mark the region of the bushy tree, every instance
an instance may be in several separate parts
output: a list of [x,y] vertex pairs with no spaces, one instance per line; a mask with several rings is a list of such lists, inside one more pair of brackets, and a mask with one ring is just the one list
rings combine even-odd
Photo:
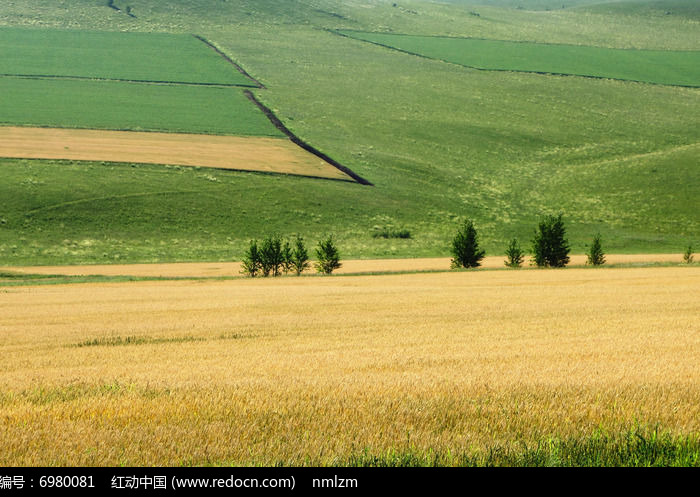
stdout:
[[297,236],[294,250],[292,256],[292,267],[298,277],[302,272],[310,266],[308,254],[307,250],[301,237]]
[[561,213],[556,216],[550,215],[541,220],[536,231],[532,243],[532,250],[535,264],[539,267],[564,267],[570,260],[569,255],[570,247],[566,238],[566,231]]
[[513,238],[510,242],[506,250],[505,254],[507,257],[505,264],[508,267],[514,268],[518,268],[522,265],[524,258],[524,252],[521,248],[516,238]]
[[316,250],[317,257],[317,261],[315,265],[318,271],[327,274],[331,274],[336,269],[341,267],[338,249],[333,242],[332,235],[330,235],[324,240],[319,242],[318,247]]
[[601,238],[601,234],[596,234],[594,237],[587,256],[587,264],[597,266],[602,265],[606,262],[604,253],[602,249]]
[[261,269],[261,263],[260,252],[258,248],[256,240],[251,240],[249,247],[244,255],[242,263],[242,273],[254,278]]
[[284,262],[284,259],[282,251],[282,243],[280,237],[276,235],[265,238],[260,248],[261,271],[263,276],[267,277],[271,274],[275,277],[279,275]]
[[453,257],[450,265],[454,268],[467,268],[478,267],[486,252],[480,249],[478,243],[478,236],[475,228],[471,220],[467,220],[458,231],[452,242],[451,250]]

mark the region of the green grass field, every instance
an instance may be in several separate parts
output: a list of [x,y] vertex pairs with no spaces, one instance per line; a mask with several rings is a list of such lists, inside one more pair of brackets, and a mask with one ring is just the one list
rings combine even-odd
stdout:
[[[311,241],[334,232],[343,257],[446,256],[460,218],[473,217],[488,255],[500,255],[513,235],[526,247],[539,217],[546,213],[563,211],[573,250],[581,254],[599,230],[607,252],[682,252],[690,243],[700,247],[699,190],[700,90],[620,81],[475,70],[406,54],[331,33],[327,29],[399,32],[421,35],[473,37],[517,41],[656,50],[700,50],[695,13],[700,9],[696,2],[679,0],[687,9],[667,15],[649,7],[655,2],[624,2],[613,13],[586,6],[548,11],[425,2],[379,2],[360,5],[332,0],[276,2],[271,0],[249,1],[175,0],[165,3],[148,0],[133,6],[137,20],[84,0],[65,11],[48,0],[18,0],[0,13],[0,25],[24,26],[41,24],[53,28],[201,33],[268,87],[255,92],[294,133],[375,184],[371,187],[327,181],[233,172],[203,172],[160,167],[41,161],[0,160],[3,205],[0,214],[0,261],[4,264],[45,264],[114,261],[230,260],[240,258],[249,239],[270,233],[301,234]],[[410,230],[411,239],[377,239],[371,235],[384,228]]]
[[700,51],[625,50],[586,46],[564,45],[553,45],[507,41],[478,39],[433,37],[345,31],[343,35],[418,55],[475,68],[489,70],[533,72],[550,74],[583,76],[624,80],[661,84],[700,87]]
[[97,32],[81,30],[63,30],[3,28],[0,32],[0,74],[9,75],[64,77],[206,84],[257,86],[254,82],[242,74],[212,49],[195,37],[183,34],[150,33]]
[[658,18],[662,16],[669,17],[682,18],[686,20],[696,21],[700,21],[700,10],[697,3],[693,0],[655,0],[624,2],[622,1],[612,1],[608,0],[604,2],[585,0],[589,4],[585,10],[592,13],[628,16],[632,15]]
[[258,108],[251,103],[238,88],[179,85],[160,85],[112,81],[31,79],[10,77],[0,77],[0,93],[4,96],[0,103],[0,124],[11,125],[179,132],[240,135],[245,136],[282,136]]

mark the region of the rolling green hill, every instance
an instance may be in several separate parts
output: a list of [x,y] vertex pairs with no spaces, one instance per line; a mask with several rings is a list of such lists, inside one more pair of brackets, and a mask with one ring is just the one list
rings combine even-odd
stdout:
[[[517,236],[526,245],[541,214],[563,211],[574,252],[583,252],[595,232],[601,231],[606,252],[681,252],[690,243],[700,246],[700,90],[586,78],[478,71],[398,52],[336,35],[328,30],[343,29],[654,50],[699,50],[697,11],[689,1],[685,14],[660,15],[637,2],[539,11],[498,6],[420,2],[310,0],[300,1],[133,0],[133,18],[90,0],[77,0],[68,9],[48,0],[17,0],[0,13],[0,25],[202,34],[268,87],[253,91],[298,136],[374,183],[374,187],[293,177],[162,167],[0,159],[0,264],[237,259],[249,239],[271,233],[300,233],[313,243],[325,233],[335,233],[343,257],[445,256],[459,219],[472,217],[489,255],[502,254],[508,239]],[[412,239],[378,239],[371,236],[377,226],[409,229]]]

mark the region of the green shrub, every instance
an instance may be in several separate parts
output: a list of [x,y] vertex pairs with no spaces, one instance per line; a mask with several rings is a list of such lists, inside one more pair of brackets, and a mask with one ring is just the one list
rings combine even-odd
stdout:
[[606,262],[604,253],[602,249],[601,238],[600,234],[596,234],[593,239],[591,246],[587,255],[587,264],[593,265],[595,266],[602,265]]
[[505,266],[513,268],[520,268],[524,259],[524,252],[521,248],[516,238],[513,238],[510,242],[506,250],[505,255],[507,256],[507,260],[505,262]]

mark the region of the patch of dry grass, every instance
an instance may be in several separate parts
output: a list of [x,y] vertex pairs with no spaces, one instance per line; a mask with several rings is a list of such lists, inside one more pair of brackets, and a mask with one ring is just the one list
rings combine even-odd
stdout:
[[[224,277],[240,275],[242,268],[240,262],[206,262],[202,263],[171,263],[83,265],[0,267],[0,272],[4,272],[51,275],[88,276],[98,275],[107,276],[162,277]],[[434,271],[449,270],[451,258],[447,257],[438,258],[414,258],[341,260],[342,267],[333,274],[347,274],[389,272]],[[683,254],[677,254],[606,254],[606,264],[632,264],[683,263]],[[488,256],[483,259],[481,267],[488,269],[504,269],[505,256]],[[586,264],[587,255],[571,255],[570,266],[582,266]],[[528,268],[532,258],[526,255],[523,266]],[[312,267],[306,273],[314,272]]]
[[350,177],[333,166],[299,147],[286,138],[246,136],[223,136],[200,134],[146,132],[102,130],[18,127],[0,126],[0,157],[44,159],[60,159],[178,165],[299,175],[353,181]]
[[[0,316],[2,367],[0,374],[0,465],[38,465],[321,464],[342,462],[365,449],[382,454],[391,449],[469,453],[557,436],[579,436],[600,428],[613,432],[637,425],[657,425],[676,434],[700,433],[700,332],[699,273],[696,267],[669,268],[473,272],[332,278],[291,278],[260,280],[150,282],[11,288],[1,295]],[[132,337],[130,346],[116,346],[119,337]],[[71,346],[94,341],[91,347]]]

